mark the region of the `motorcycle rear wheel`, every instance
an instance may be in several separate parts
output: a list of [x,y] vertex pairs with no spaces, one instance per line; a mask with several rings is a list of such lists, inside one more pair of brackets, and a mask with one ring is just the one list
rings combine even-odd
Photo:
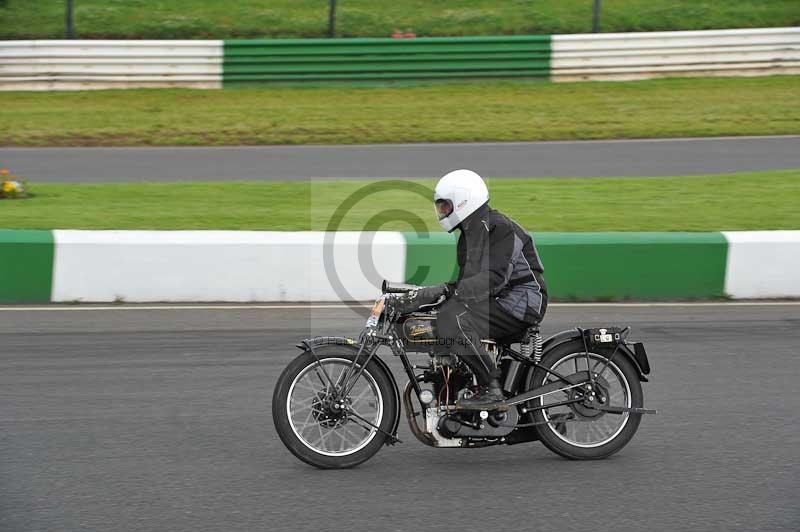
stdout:
[[[333,388],[328,378],[336,385],[341,383],[342,376],[357,354],[352,348],[340,345],[329,345],[315,348],[319,363],[310,351],[303,352],[288,365],[279,378],[273,394],[272,409],[273,421],[279,437],[289,451],[302,461],[322,469],[350,468],[366,461],[379,451],[393,427],[399,407],[391,378],[379,364],[372,361],[366,366],[346,398],[340,400],[348,405],[338,416],[330,407]],[[382,432],[357,418],[355,413],[380,428]]]
[[[536,426],[540,439],[548,449],[568,459],[585,460],[603,459],[617,452],[630,442],[638,428],[642,414],[615,414],[598,411],[579,404],[533,410],[534,421],[543,424]],[[543,357],[541,365],[562,375],[567,375],[592,368],[599,376],[596,392],[606,405],[636,408],[643,406],[643,394],[637,370],[627,357],[618,353],[608,362],[613,353],[613,349],[593,348],[589,350],[588,364],[582,341],[571,341],[555,348]],[[581,392],[578,388],[550,395],[532,401],[533,406],[543,406],[571,399]],[[557,380],[553,375],[537,367],[529,376],[527,389],[532,389]]]

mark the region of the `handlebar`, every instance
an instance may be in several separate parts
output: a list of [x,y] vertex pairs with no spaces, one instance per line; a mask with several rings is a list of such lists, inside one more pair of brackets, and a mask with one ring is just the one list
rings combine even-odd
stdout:
[[386,280],[384,280],[382,284],[382,293],[406,293],[420,288],[419,286],[415,285],[400,283],[392,283]]

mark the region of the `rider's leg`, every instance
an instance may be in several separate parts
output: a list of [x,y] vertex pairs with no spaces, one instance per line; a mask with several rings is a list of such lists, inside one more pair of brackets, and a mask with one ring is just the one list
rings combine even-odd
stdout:
[[462,401],[462,406],[486,407],[504,399],[499,383],[500,369],[496,368],[493,359],[480,343],[480,339],[489,337],[502,338],[521,333],[526,328],[527,324],[511,316],[499,307],[493,298],[483,302],[466,305],[458,301],[450,300],[440,310],[438,316],[439,336],[453,340],[453,351],[461,357],[472,369],[479,384],[485,385],[485,389],[469,401]]
[[480,345],[480,338],[488,335],[488,322],[475,320],[464,304],[454,299],[449,299],[439,310],[437,316],[437,324],[438,334],[440,338],[449,342],[453,353],[458,355],[471,368],[479,385],[489,385],[494,365],[492,358]]

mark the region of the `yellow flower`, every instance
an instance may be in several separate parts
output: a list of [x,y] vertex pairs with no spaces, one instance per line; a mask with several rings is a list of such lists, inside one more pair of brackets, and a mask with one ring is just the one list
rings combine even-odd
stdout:
[[4,193],[9,193],[17,191],[17,187],[15,183],[11,181],[3,181],[2,185],[2,189]]

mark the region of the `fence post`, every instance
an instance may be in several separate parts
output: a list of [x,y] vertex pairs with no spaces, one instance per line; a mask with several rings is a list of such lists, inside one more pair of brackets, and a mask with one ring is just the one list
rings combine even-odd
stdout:
[[329,0],[329,5],[328,28],[328,37],[331,38],[335,37],[336,10],[337,0]]
[[67,39],[72,39],[74,34],[73,13],[73,0],[66,0],[66,11],[65,30],[65,34]]
[[592,33],[598,33],[599,31],[600,16],[601,8],[601,0],[594,0],[593,6],[592,29]]

